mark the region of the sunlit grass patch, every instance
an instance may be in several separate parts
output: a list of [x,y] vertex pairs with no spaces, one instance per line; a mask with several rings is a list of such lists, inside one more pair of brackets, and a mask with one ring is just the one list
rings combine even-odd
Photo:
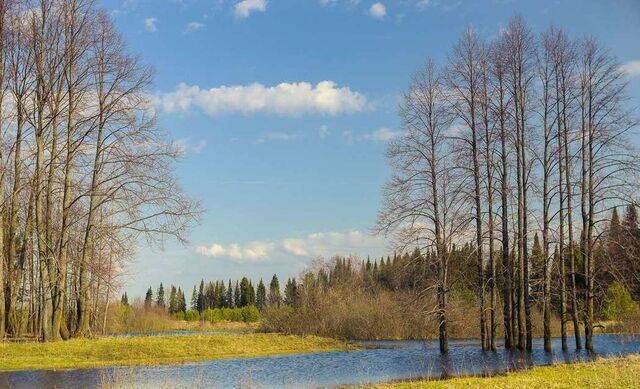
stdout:
[[548,366],[534,367],[525,371],[514,372],[503,375],[487,378],[476,377],[462,378],[455,378],[448,380],[421,381],[394,383],[374,386],[383,389],[405,389],[422,388],[426,389],[447,388],[536,388],[553,389],[594,388],[640,388],[640,356],[634,355],[623,358],[601,359],[594,362],[586,362]]
[[181,336],[123,337],[91,339],[74,339],[69,341],[48,343],[0,343],[0,371],[42,369],[88,368],[93,367],[124,365],[149,365],[190,362],[237,357],[250,357],[297,353],[343,350],[349,348],[346,344],[335,340],[313,336],[290,336],[273,334],[223,335],[196,334]]

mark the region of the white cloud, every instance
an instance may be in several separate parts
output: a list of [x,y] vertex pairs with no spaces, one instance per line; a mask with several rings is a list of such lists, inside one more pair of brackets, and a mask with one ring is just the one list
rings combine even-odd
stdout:
[[372,4],[369,10],[369,14],[373,17],[377,19],[383,19],[386,15],[386,8],[384,4],[380,2],[379,2]]
[[626,63],[621,66],[621,70],[625,73],[630,76],[640,76],[640,60],[635,60]]
[[300,138],[297,134],[281,132],[268,132],[263,134],[258,141],[258,143],[263,143],[269,141],[292,141]]
[[266,12],[267,2],[266,0],[242,0],[235,4],[233,13],[236,17],[241,18],[247,18],[253,12]]
[[417,5],[418,8],[422,10],[426,8],[430,5],[431,1],[432,0],[419,0],[416,5]]
[[158,20],[158,19],[154,17],[150,17],[146,19],[145,18],[144,25],[146,30],[150,32],[155,32],[157,31],[157,27],[156,24]]
[[355,133],[350,130],[344,131],[343,134],[347,140],[351,143],[357,141],[366,141],[383,142],[387,142],[403,134],[401,131],[395,131],[385,127],[369,132],[359,133]]
[[344,232],[322,232],[309,234],[301,237],[288,238],[276,241],[254,241],[243,244],[234,243],[228,245],[217,243],[206,246],[197,247],[196,251],[202,255],[214,258],[225,258],[240,262],[250,262],[265,261],[277,256],[286,255],[296,257],[312,258],[319,257],[329,258],[335,255],[357,255],[361,256],[372,255],[382,255],[385,250],[385,240],[381,237],[372,235],[356,230]]
[[176,140],[175,142],[182,154],[190,153],[199,154],[203,152],[207,145],[207,141],[203,139],[196,142],[192,142],[191,138],[184,138]]
[[319,3],[323,6],[328,6],[335,5],[337,1],[338,0],[319,0]]
[[245,262],[255,262],[267,257],[270,252],[273,248],[273,244],[269,242],[257,241],[252,241],[243,246],[235,243],[227,245],[217,244],[213,244],[209,246],[203,246],[197,247],[196,251],[201,254],[210,257],[227,257],[242,263]]
[[188,23],[185,29],[186,34],[187,33],[204,30],[206,27],[207,26],[203,23],[195,21],[191,21],[193,22]]
[[364,111],[368,104],[365,96],[346,87],[339,87],[332,81],[322,81],[315,85],[307,82],[291,83],[282,83],[275,86],[267,86],[257,83],[246,85],[224,86],[208,89],[201,89],[198,85],[190,86],[183,83],[179,84],[175,91],[160,94],[155,97],[156,105],[165,112],[188,112],[194,105],[211,117],[223,114],[240,114],[247,115],[259,113],[264,113],[279,116],[298,116],[304,114],[317,114],[334,115]]
[[330,133],[329,128],[327,125],[323,125],[319,127],[318,133],[320,138],[323,139],[329,136]]

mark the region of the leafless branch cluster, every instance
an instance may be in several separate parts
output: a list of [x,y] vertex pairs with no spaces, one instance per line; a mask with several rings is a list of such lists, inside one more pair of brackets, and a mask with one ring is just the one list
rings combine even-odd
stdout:
[[44,341],[86,335],[100,328],[117,280],[140,238],[159,244],[168,236],[184,241],[189,228],[199,218],[199,205],[184,195],[174,177],[173,166],[180,150],[157,127],[147,90],[152,80],[152,71],[129,53],[106,13],[96,7],[92,0],[0,0],[0,175],[1,222],[0,228],[0,335],[19,336],[23,333],[34,334]]
[[[400,117],[405,133],[389,145],[387,155],[393,174],[384,191],[385,202],[378,218],[378,230],[394,236],[400,249],[415,245],[437,262],[438,315],[442,352],[447,350],[447,303],[449,254],[455,246],[472,242],[477,263],[480,320],[479,331],[483,348],[495,350],[499,315],[496,308],[502,303],[505,347],[532,348],[532,273],[542,274],[545,348],[551,350],[552,282],[559,277],[563,349],[567,347],[567,321],[572,320],[577,349],[582,347],[581,324],[585,327],[586,349],[593,350],[594,302],[594,277],[598,267],[597,249],[601,243],[611,210],[617,206],[636,203],[638,164],[638,152],[627,139],[636,124],[625,95],[626,80],[617,59],[591,37],[572,41],[562,30],[552,27],[540,36],[535,36],[521,18],[514,18],[493,41],[485,41],[471,28],[467,29],[450,52],[446,63],[439,68],[430,60],[414,77],[400,107]],[[542,236],[540,264],[531,259],[532,237]],[[585,281],[582,289],[577,283],[578,278]]]

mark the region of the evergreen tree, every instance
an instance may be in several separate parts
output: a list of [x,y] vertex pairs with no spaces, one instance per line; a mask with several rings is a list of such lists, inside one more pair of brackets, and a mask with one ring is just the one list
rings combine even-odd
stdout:
[[261,278],[260,280],[257,288],[256,297],[256,304],[257,308],[261,311],[265,308],[266,304],[266,288]]
[[165,303],[164,288],[162,283],[161,283],[158,289],[157,294],[156,304],[158,307],[165,308]]
[[197,298],[196,304],[196,308],[201,314],[204,310],[204,302],[205,297],[204,294],[204,282],[202,279],[201,281]]
[[127,293],[125,291],[123,295],[122,294],[121,303],[122,305],[127,306],[129,305]]
[[179,286],[177,294],[178,296],[177,311],[180,312],[186,312],[187,309],[185,296],[183,291],[182,291],[180,287]]
[[240,302],[239,306],[242,307],[249,305],[250,293],[250,287],[249,280],[245,277],[243,277],[240,282]]
[[277,275],[274,274],[270,283],[270,286],[268,298],[268,303],[270,306],[274,306],[279,307],[281,303],[281,298],[279,282]]
[[153,294],[152,289],[150,286],[146,293],[144,305],[145,305],[145,308],[149,308],[152,306],[153,300]]
[[176,288],[172,285],[170,290],[169,303],[169,313],[173,314],[177,312],[178,310],[178,297]]
[[298,287],[295,278],[293,278],[288,280],[285,289],[285,299],[284,303],[290,306],[297,307],[298,297]]
[[238,281],[236,281],[234,295],[234,301],[235,307],[241,307],[241,296],[240,287]]
[[236,307],[235,306],[235,304],[234,293],[232,285],[231,280],[229,280],[227,290],[226,299],[225,303],[226,303],[225,307],[230,308]]
[[198,293],[197,288],[198,287],[194,286],[191,301],[191,309],[194,310],[198,310]]

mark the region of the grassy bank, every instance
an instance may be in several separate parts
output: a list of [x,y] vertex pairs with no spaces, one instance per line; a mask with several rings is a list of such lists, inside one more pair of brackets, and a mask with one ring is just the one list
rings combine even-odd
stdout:
[[434,381],[421,381],[396,383],[374,386],[381,389],[401,389],[472,388],[484,387],[493,388],[552,388],[556,389],[591,388],[640,388],[640,356],[629,356],[624,358],[602,359],[592,362],[537,367],[524,371],[488,378],[475,377],[467,378],[456,378],[448,380]]
[[169,364],[238,357],[248,357],[310,352],[328,351],[346,349],[347,345],[336,340],[311,336],[302,337],[271,334],[226,335],[199,335],[117,338],[77,339],[63,342],[47,343],[0,343],[0,371],[39,369],[61,369],[127,365],[146,365]]

